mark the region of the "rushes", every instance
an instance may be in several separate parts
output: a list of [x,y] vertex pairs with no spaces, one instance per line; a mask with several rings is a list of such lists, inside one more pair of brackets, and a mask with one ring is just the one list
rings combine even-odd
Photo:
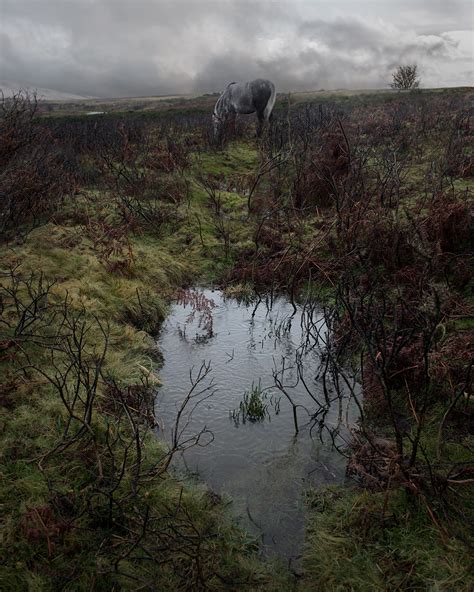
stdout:
[[239,405],[239,408],[229,412],[230,417],[234,422],[236,427],[249,421],[253,423],[264,421],[266,418],[271,419],[269,408],[273,408],[276,416],[280,411],[280,398],[268,393],[267,389],[262,389],[260,382],[257,386],[252,383],[251,389],[244,392],[243,398]]

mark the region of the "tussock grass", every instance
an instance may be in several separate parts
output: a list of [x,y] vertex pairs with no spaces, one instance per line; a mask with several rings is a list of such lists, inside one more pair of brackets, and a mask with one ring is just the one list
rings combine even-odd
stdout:
[[375,494],[366,491],[329,488],[321,491],[314,491],[309,497],[310,517],[307,527],[307,538],[303,564],[305,571],[303,590],[351,590],[355,592],[387,590],[427,590],[468,591],[474,587],[474,577],[469,550],[461,541],[443,535],[430,518],[421,499],[413,504],[401,490]]

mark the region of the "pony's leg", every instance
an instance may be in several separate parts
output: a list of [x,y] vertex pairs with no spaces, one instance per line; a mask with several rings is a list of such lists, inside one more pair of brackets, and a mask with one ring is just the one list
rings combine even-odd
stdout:
[[273,122],[274,120],[273,116],[273,112],[271,112],[268,117],[265,118],[266,127],[266,131],[268,135],[270,133],[273,126]]
[[257,128],[256,132],[257,138],[261,138],[265,120],[263,113],[259,113],[257,114],[258,118]]

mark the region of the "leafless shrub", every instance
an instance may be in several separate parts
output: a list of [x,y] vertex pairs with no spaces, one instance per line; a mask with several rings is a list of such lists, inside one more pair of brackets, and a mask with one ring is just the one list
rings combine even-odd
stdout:
[[74,192],[76,188],[75,178],[65,167],[64,155],[60,147],[54,144],[50,135],[35,120],[37,101],[35,95],[21,92],[9,99],[3,97],[0,104],[0,233],[4,239],[18,238],[33,228],[49,219],[67,195]]
[[[119,206],[126,221],[145,228],[150,232],[158,233],[166,226],[174,227],[183,218],[178,209],[179,204],[188,199],[190,190],[189,182],[182,173],[188,162],[188,150],[183,144],[167,138],[164,142],[157,136],[157,130],[153,129],[142,130],[139,141],[133,137],[133,128],[129,128],[125,123],[119,123],[116,128],[113,143],[98,146],[98,154],[106,183],[115,195]],[[165,177],[163,173],[175,173],[177,177]]]
[[38,106],[38,101],[35,93],[29,93],[25,91],[20,91],[9,98],[5,98],[2,92],[0,104],[0,136],[2,140],[0,144],[0,166],[4,167],[15,155],[19,151],[32,143],[39,131],[35,124],[35,117]]
[[22,349],[22,344],[29,342],[40,344],[54,341],[55,337],[53,328],[58,312],[52,292],[55,282],[47,280],[42,273],[23,273],[20,263],[15,263],[7,271],[0,273],[0,324],[2,339],[3,351],[13,350],[17,352]]
[[198,180],[199,184],[205,192],[208,198],[208,204],[213,214],[212,219],[214,229],[218,238],[223,241],[225,257],[228,258],[230,253],[231,243],[232,224],[229,213],[227,209],[221,187],[222,180],[218,177],[210,175],[199,175]]
[[[382,492],[400,486],[424,505],[435,524],[443,530],[442,522],[434,509],[433,500],[447,504],[457,488],[472,481],[470,464],[452,462],[442,455],[450,438],[460,447],[462,442],[448,426],[460,421],[472,426],[472,408],[465,402],[471,398],[472,342],[468,329],[463,340],[457,331],[445,336],[457,297],[462,301],[472,277],[472,197],[468,190],[457,190],[454,180],[470,174],[469,152],[466,148],[470,132],[464,101],[450,103],[443,96],[428,102],[419,94],[378,105],[368,116],[366,107],[318,118],[315,110],[288,112],[276,125],[281,126],[279,139],[289,150],[289,166],[285,167],[286,185],[274,214],[270,205],[259,227],[253,253],[245,253],[231,276],[234,281],[257,280],[270,290],[287,289],[293,297],[304,282],[322,282],[333,287],[336,302],[324,311],[328,337],[322,340],[315,323],[305,326],[311,348],[323,342],[320,374],[327,400],[333,404],[349,395],[360,411],[359,428],[348,443],[350,472],[362,485]],[[413,180],[413,162],[426,161],[426,143],[442,148],[440,160],[433,159],[425,181],[425,196],[419,196],[419,187]],[[296,431],[302,418],[314,414],[316,431],[324,430],[325,404],[311,402],[303,411],[293,404]],[[300,221],[311,207],[316,210],[320,224],[311,219],[319,235],[310,246],[307,238],[300,240]],[[434,420],[439,427],[438,454],[426,450],[425,438],[432,438]],[[313,137],[301,130],[300,121],[307,121]],[[362,394],[353,386],[354,375],[360,378]],[[280,379],[280,391],[292,396]],[[468,315],[464,306],[458,317]],[[376,434],[383,427],[385,438]]]
[[406,90],[415,89],[419,87],[420,81],[418,77],[418,69],[416,64],[410,65],[403,65],[399,66],[392,76],[394,81],[390,84],[392,88],[402,90]]

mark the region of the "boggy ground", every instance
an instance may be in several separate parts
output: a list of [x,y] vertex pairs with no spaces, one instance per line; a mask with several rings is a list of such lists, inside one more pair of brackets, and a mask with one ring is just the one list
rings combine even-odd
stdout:
[[[473,349],[472,302],[472,91],[466,90],[347,97],[343,99],[279,104],[271,133],[258,143],[247,120],[224,132],[217,146],[210,136],[208,112],[188,105],[164,115],[145,114],[39,119],[29,98],[3,104],[0,159],[2,255],[0,364],[3,372],[0,393],[3,461],[4,547],[0,583],[5,590],[431,590],[470,590],[474,585],[471,567],[473,502],[471,367]],[[249,298],[283,290],[296,302],[323,302],[333,333],[322,370],[344,381],[348,361],[362,381],[361,422],[346,450],[351,486],[311,492],[306,548],[298,572],[260,560],[255,542],[231,522],[218,497],[204,488],[190,489],[168,474],[172,454],[192,443],[176,440],[166,449],[152,433],[160,425],[152,394],[159,380],[159,357],[153,340],[172,300],[197,281],[222,284],[232,294]]]

